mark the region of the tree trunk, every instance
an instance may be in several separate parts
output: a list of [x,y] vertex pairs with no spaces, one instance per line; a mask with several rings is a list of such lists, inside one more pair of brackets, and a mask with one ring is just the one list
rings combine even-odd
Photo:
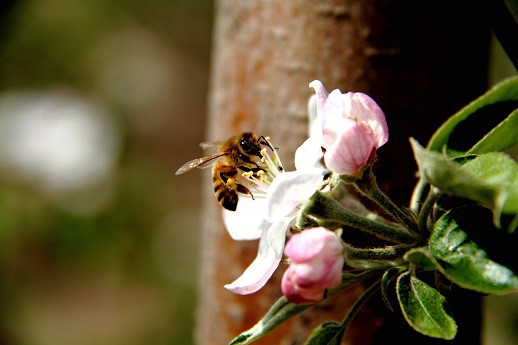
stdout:
[[[217,4],[207,140],[223,140],[244,130],[251,130],[262,135],[268,135],[280,150],[282,160],[288,170],[292,169],[294,151],[307,137],[307,101],[311,94],[308,83],[315,79],[321,80],[327,88],[367,93],[376,100],[385,112],[391,137],[388,143],[378,151],[379,161],[375,166],[381,187],[398,203],[408,204],[416,167],[407,141],[411,135],[424,144],[438,124],[464,104],[485,91],[488,33],[465,9],[448,2],[385,1],[381,0],[320,1],[304,0],[269,1],[247,0],[219,0]],[[211,193],[210,178],[204,175],[206,197],[204,206],[203,251],[198,319],[197,342],[204,345],[224,344],[257,322],[280,295],[280,279],[285,267],[281,265],[268,284],[257,293],[247,296],[237,296],[222,287],[236,279],[253,260],[257,252],[257,241],[237,242],[230,239],[221,222],[221,209]],[[262,339],[256,344],[301,344],[312,329],[325,320],[341,320],[350,306],[362,292],[363,287],[355,287],[291,320]],[[375,302],[365,307],[348,330],[344,342],[351,344],[372,344],[376,338],[376,330],[387,321]],[[413,331],[403,324],[400,334]]]

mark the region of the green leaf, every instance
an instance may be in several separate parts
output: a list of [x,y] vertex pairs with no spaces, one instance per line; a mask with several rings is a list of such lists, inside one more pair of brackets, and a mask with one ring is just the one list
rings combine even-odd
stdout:
[[388,269],[384,274],[381,281],[381,295],[385,303],[391,312],[395,311],[394,310],[391,304],[387,293],[389,284],[406,268],[403,267],[395,267]]
[[330,321],[322,324],[314,330],[308,339],[305,344],[308,345],[320,345],[324,344],[335,345],[340,345],[343,336],[345,331],[345,327],[341,323]]
[[[281,297],[270,309],[264,317],[254,326],[250,329],[242,333],[231,342],[230,345],[242,345],[249,344],[261,338],[265,335],[290,318],[302,312],[313,305],[297,305],[289,302],[285,297]],[[328,290],[327,296],[329,297],[334,295],[353,285],[378,274],[378,271],[371,271],[358,274],[348,273],[342,274],[342,283],[338,286],[332,289]]]
[[[502,150],[513,145],[518,142],[518,135],[516,135],[516,112],[518,96],[518,77],[513,77],[502,82],[491,89],[483,95],[473,101],[448,119],[432,136],[427,146],[431,151],[444,152],[451,157],[462,155],[467,152],[480,153]],[[474,139],[472,143],[459,143],[455,138],[455,132],[460,133],[470,130],[470,139]]]
[[409,272],[401,275],[397,281],[397,293],[399,302],[404,316],[408,323],[417,331],[425,335],[432,337],[450,340],[454,338],[457,330],[457,326],[453,318],[444,310],[445,299],[439,292],[415,277]]
[[426,271],[436,270],[438,267],[438,263],[427,249],[423,248],[416,248],[407,252],[404,257],[405,260]]
[[[507,199],[507,193],[502,185],[497,184],[486,181],[483,176],[480,176],[472,172],[467,168],[451,159],[450,159],[439,153],[428,150],[422,147],[418,142],[411,138],[410,140],[419,169],[419,174],[432,185],[440,189],[442,192],[476,201],[489,208],[493,211],[495,225],[499,226],[500,222],[500,215]],[[466,163],[465,164],[476,160],[476,158]]]
[[507,197],[506,203],[503,207],[502,212],[506,214],[518,214],[518,164],[507,154],[499,152],[494,152],[477,156],[476,158],[465,162],[463,168],[482,178],[487,183],[497,186],[506,191]]
[[465,231],[460,228],[455,218],[457,212],[453,211],[449,211],[440,218],[434,226],[429,242],[429,249],[431,254],[440,261],[444,275],[453,282],[464,288],[488,294],[504,294],[518,291],[518,278],[510,269],[491,260],[485,251],[478,247],[478,245],[469,239]]
[[471,148],[467,153],[470,154],[478,154],[501,151],[516,144],[518,140],[518,109],[512,112],[509,116],[492,130]]
[[508,227],[508,231],[509,233],[513,233],[518,226],[518,214],[516,215],[515,215],[513,219],[510,223]]

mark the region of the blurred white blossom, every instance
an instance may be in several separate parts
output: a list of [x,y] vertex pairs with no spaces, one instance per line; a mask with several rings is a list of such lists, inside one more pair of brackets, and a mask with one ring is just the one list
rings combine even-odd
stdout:
[[36,93],[22,92],[0,95],[0,171],[5,179],[29,183],[45,192],[56,194],[72,193],[94,187],[105,182],[110,176],[115,166],[120,150],[120,135],[115,125],[103,108],[69,91],[57,90],[48,92]]

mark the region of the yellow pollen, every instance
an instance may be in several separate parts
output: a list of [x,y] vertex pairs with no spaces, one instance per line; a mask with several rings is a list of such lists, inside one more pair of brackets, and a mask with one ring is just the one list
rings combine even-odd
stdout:
[[231,178],[229,178],[226,183],[226,185],[233,189],[236,189],[237,188],[237,184],[235,180]]
[[265,157],[266,155],[266,148],[263,148],[260,152],[261,156]]
[[267,136],[266,135],[265,140],[269,141],[267,140],[270,140],[270,138],[271,137]]
[[253,176],[253,174],[250,170],[250,172],[246,172],[242,173],[242,177],[249,178]]

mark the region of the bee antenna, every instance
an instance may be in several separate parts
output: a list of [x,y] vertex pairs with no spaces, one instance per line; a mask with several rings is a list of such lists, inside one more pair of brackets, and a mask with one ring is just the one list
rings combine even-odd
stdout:
[[270,144],[262,134],[258,139],[258,142],[263,145],[266,146],[268,146],[272,151],[277,150],[279,149],[277,148],[275,148],[270,145]]

